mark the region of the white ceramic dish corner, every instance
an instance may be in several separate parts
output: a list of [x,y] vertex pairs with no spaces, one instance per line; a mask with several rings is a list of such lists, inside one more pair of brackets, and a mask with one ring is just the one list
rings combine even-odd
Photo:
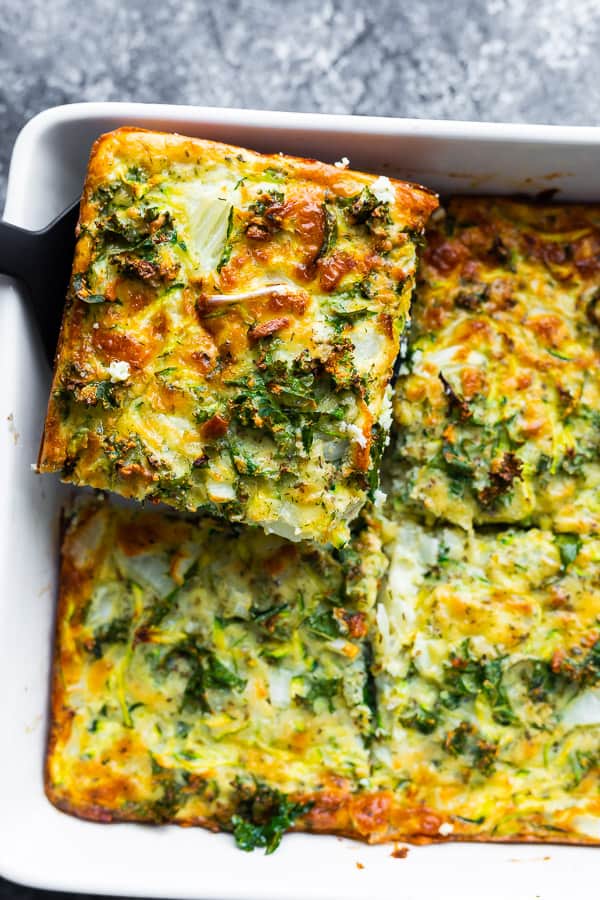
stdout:
[[[392,846],[370,847],[332,837],[288,836],[273,857],[239,852],[229,837],[189,828],[89,824],[58,812],[45,800],[42,775],[47,722],[48,681],[56,587],[57,525],[63,490],[52,478],[36,476],[29,467],[36,457],[50,376],[20,292],[8,279],[0,278],[0,470],[5,474],[0,511],[0,705],[3,735],[0,744],[0,873],[8,879],[47,888],[150,897],[273,900],[335,900],[399,898],[411,900],[562,900],[566,896],[593,896],[600,849],[506,845],[451,845],[412,848],[404,861],[391,857]],[[33,228],[41,227],[79,195],[91,143],[98,134],[122,124],[135,124],[229,141],[261,150],[280,151],[332,160],[347,156],[355,167],[412,178],[443,192],[535,192],[554,187],[565,199],[600,200],[600,129],[456,123],[112,103],[64,106],[41,113],[22,130],[14,149],[5,215],[12,222]]]

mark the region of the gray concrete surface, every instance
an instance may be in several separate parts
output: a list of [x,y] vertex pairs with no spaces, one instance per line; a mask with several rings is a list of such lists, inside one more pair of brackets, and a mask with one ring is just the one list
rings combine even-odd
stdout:
[[95,100],[129,100],[424,117],[591,124],[598,121],[600,105],[600,2],[594,0],[434,0],[406,3],[390,0],[305,0],[299,3],[282,0],[86,0],[1,0],[0,12],[0,207],[11,148],[19,129],[35,113],[54,104]]
[[[420,0],[410,3],[393,0],[310,0],[289,3],[282,0],[32,0],[0,0],[0,209],[3,205],[10,152],[17,133],[30,117],[49,106],[77,101],[128,100],[233,106],[321,112],[597,125],[600,117],[600,0]],[[0,879],[0,898],[64,898],[15,886]]]

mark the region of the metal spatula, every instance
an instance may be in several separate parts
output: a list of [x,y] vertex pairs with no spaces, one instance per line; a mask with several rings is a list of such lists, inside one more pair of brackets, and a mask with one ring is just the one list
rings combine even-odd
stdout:
[[28,299],[38,327],[47,359],[52,367],[73,257],[75,241],[75,231],[79,210],[79,200],[67,209],[44,229],[32,232],[0,220],[0,273],[15,277],[24,282],[27,288]]

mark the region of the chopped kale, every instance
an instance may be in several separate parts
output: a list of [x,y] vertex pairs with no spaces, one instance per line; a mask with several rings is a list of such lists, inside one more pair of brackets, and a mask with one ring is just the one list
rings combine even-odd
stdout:
[[368,186],[365,186],[359,194],[342,202],[346,205],[348,217],[352,224],[366,224],[374,212],[381,203]]
[[267,632],[268,635],[284,639],[288,636],[290,628],[290,622],[289,622],[291,610],[288,603],[271,605],[265,609],[254,607],[250,608],[250,616],[253,622],[257,625],[261,632]]
[[235,384],[239,389],[237,395],[233,397],[231,404],[232,413],[242,426],[264,429],[270,431],[277,445],[282,451],[291,450],[295,443],[296,432],[292,418],[277,401],[261,376],[257,374],[245,378]]
[[228,384],[237,389],[230,402],[230,411],[233,419],[242,426],[268,431],[275,442],[279,456],[285,458],[291,453],[297,453],[297,444],[301,441],[306,453],[310,450],[316,429],[328,433],[327,420],[343,418],[345,408],[343,402],[334,407],[331,403],[332,381],[329,375],[313,372],[313,363],[308,370],[302,357],[290,364],[272,358],[271,352],[266,351],[259,362],[259,371]]
[[401,724],[405,727],[414,729],[424,734],[430,734],[435,730],[439,723],[439,711],[436,707],[429,709],[419,704],[414,704],[411,709],[400,717]]
[[127,174],[127,180],[136,182],[137,183],[145,183],[148,179],[148,175],[147,171],[140,166],[134,165],[128,169]]
[[521,667],[521,677],[526,685],[529,698],[535,702],[547,702],[556,688],[558,679],[549,662],[541,660],[532,659],[527,661],[525,665]]
[[264,848],[266,854],[271,854],[277,849],[285,832],[292,827],[298,819],[309,811],[312,805],[310,802],[304,803],[293,802],[284,794],[261,783],[243,783],[238,780],[236,786],[238,795],[236,812],[231,819],[231,826],[236,843],[239,848],[248,852],[258,848]]
[[192,710],[197,709],[203,712],[210,712],[211,708],[208,701],[207,694],[208,689],[242,691],[247,682],[230,669],[210,650],[199,645],[192,637],[185,639],[173,647],[167,654],[162,665],[171,668],[177,668],[180,662],[184,661],[189,674],[182,701],[182,709]]
[[232,204],[229,213],[225,240],[222,253],[216,268],[217,272],[220,272],[221,270],[230,260],[233,248],[232,234],[233,229],[234,208]]
[[363,688],[363,702],[370,712],[371,718],[371,730],[367,737],[369,741],[374,736],[376,729],[380,722],[378,702],[377,685],[373,669],[373,665],[374,655],[371,643],[368,640],[364,645],[363,651],[365,671],[365,680]]
[[91,651],[96,658],[101,658],[107,645],[126,642],[129,638],[132,618],[128,616],[124,616],[115,618],[109,623],[95,630],[93,640],[91,647]]
[[554,539],[558,547],[561,560],[562,571],[565,572],[577,557],[582,545],[581,537],[577,534],[562,533],[554,535]]
[[328,639],[336,638],[340,636],[339,624],[331,611],[324,611],[326,612],[316,613],[310,616],[306,619],[306,623],[310,630],[320,637]]
[[95,383],[95,395],[97,399],[105,409],[116,408],[119,406],[115,394],[116,385],[109,380],[99,382]]
[[374,315],[368,301],[361,297],[357,298],[353,292],[347,291],[332,296],[329,304],[328,317],[335,329],[339,331],[347,325],[358,319]]
[[381,461],[386,444],[387,434],[380,424],[377,422],[372,425],[370,452],[371,468],[367,474],[368,488],[368,495],[370,500],[375,500],[375,492],[379,486],[380,468]]
[[162,472],[157,482],[154,491],[148,495],[150,500],[155,501],[161,501],[165,500],[173,506],[179,506],[185,510],[190,488],[190,479],[187,475],[177,476],[170,473]]
[[335,211],[329,203],[325,202],[323,205],[324,219],[324,237],[317,258],[325,257],[331,252],[337,241],[338,233],[337,217]]
[[600,638],[591,645],[586,653],[575,653],[581,648],[572,648],[570,656],[559,657],[556,661],[552,661],[552,670],[573,686],[580,690],[587,686],[596,685],[600,680]]
[[98,294],[94,293],[90,290],[87,278],[87,273],[81,272],[73,275],[72,282],[72,288],[74,296],[79,300],[88,304],[93,305],[105,302],[106,298],[103,294]]
[[161,766],[153,755],[151,755],[151,763],[152,773],[160,792],[159,797],[149,804],[150,819],[158,824],[171,822],[184,801],[182,794],[185,782],[179,779],[177,773]]
[[314,707],[315,702],[321,699],[325,701],[330,712],[334,712],[334,706],[333,699],[339,694],[341,686],[341,678],[308,678],[309,689],[303,700],[312,707]]
[[446,734],[443,743],[445,751],[455,756],[466,757],[470,764],[484,773],[488,774],[492,771],[498,750],[497,745],[484,739],[471,723],[464,721]]
[[471,654],[469,640],[464,640],[459,653],[452,656],[449,664],[445,668],[444,688],[440,694],[440,702],[448,708],[456,708],[464,699],[475,698],[480,693],[488,700],[494,720],[500,725],[511,725],[517,720],[502,682],[503,674],[502,666],[503,658],[499,657],[490,660],[478,659]]

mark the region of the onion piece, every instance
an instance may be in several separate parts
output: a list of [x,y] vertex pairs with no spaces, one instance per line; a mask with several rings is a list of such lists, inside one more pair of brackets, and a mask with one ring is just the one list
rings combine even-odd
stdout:
[[600,690],[596,689],[589,689],[581,694],[569,703],[565,709],[561,718],[561,723],[567,727],[587,726],[591,726],[600,724]]
[[213,306],[234,304],[263,296],[278,296],[288,295],[296,292],[293,288],[288,285],[280,283],[265,286],[236,294],[223,294],[203,295],[203,302],[208,306]]

